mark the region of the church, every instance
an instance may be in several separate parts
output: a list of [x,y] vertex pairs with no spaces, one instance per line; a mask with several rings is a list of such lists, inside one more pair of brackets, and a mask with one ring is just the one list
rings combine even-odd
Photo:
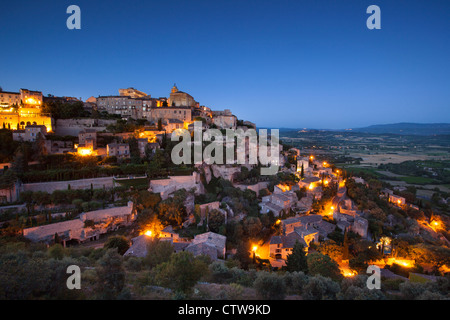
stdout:
[[198,106],[198,104],[191,95],[182,91],[179,91],[175,83],[173,87],[171,90],[170,96],[168,102],[168,106],[170,107],[174,106],[179,107],[194,107]]

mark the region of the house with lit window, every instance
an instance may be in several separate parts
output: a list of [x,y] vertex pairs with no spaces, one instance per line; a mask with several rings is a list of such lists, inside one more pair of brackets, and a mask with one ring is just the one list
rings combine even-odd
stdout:
[[45,125],[27,125],[24,130],[17,130],[13,131],[13,140],[18,141],[34,142],[35,141],[41,136],[41,138],[45,138],[45,136],[47,133],[47,129]]
[[403,197],[397,195],[391,194],[389,196],[389,202],[394,204],[398,206],[402,206],[406,204],[406,199]]

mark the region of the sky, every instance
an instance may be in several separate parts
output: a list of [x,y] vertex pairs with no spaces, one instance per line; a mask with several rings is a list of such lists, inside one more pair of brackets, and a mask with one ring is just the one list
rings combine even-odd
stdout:
[[[276,0],[174,0],[170,1],[132,0],[124,1],[50,0],[34,1],[17,0],[0,2],[0,85],[4,91],[17,91],[21,88],[42,91],[44,95],[81,97],[84,101],[91,96],[118,95],[118,88],[134,87],[155,97],[168,97],[174,82],[181,91],[188,92],[201,104],[216,110],[230,109],[240,119],[252,121],[259,127],[344,129],[379,124],[404,122],[433,123],[450,122],[450,1],[424,0],[298,0],[294,1]],[[81,30],[70,30],[66,27],[67,7],[74,4],[81,8]],[[381,30],[369,30],[366,25],[369,15],[366,10],[373,3],[381,8]]]

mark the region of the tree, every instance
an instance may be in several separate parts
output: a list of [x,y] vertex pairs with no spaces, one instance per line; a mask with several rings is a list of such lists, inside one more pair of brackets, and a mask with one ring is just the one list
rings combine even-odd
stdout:
[[286,265],[286,269],[291,272],[300,271],[307,273],[308,271],[308,265],[306,256],[305,247],[304,245],[297,241],[296,241],[291,254],[287,256]]
[[61,244],[57,243],[50,247],[48,251],[49,256],[55,259],[60,260],[64,257],[65,250],[64,248]]
[[124,287],[125,283],[125,271],[122,264],[122,258],[115,249],[109,249],[99,261],[99,266],[95,268],[98,279],[97,287],[97,291],[101,298],[108,299],[115,299]]
[[332,300],[336,299],[336,295],[339,293],[340,289],[339,284],[328,278],[319,275],[309,278],[308,284],[304,288],[302,297],[306,300]]
[[24,173],[27,169],[28,165],[28,162],[25,155],[25,151],[23,146],[18,148],[14,157],[12,165],[12,168],[17,175],[19,176]]
[[173,197],[165,200],[160,203],[158,207],[159,217],[165,224],[169,224],[178,226],[182,224],[183,218],[185,215],[185,207],[184,209],[183,204],[180,200]]
[[367,288],[367,282],[368,276],[364,275],[356,275],[358,276],[343,279],[341,283],[341,289],[337,297],[340,300],[384,300],[385,296],[381,290],[371,290]]
[[33,192],[31,191],[25,191],[20,193],[20,200],[26,203],[27,213],[29,216],[32,210],[34,206],[33,201]]
[[342,247],[336,244],[336,242],[332,240],[328,240],[321,243],[318,249],[319,252],[325,255],[327,255],[332,259],[337,262],[339,262],[342,260],[343,252]]
[[332,260],[329,256],[316,252],[309,254],[307,258],[308,268],[310,275],[321,275],[330,278],[334,280],[338,280],[342,279],[342,275],[341,275],[339,267],[336,262]]
[[170,260],[174,250],[171,242],[167,241],[161,241],[158,239],[152,239],[147,246],[147,254],[143,262],[151,268],[153,268],[157,266]]
[[238,260],[241,268],[247,270],[249,266],[252,262],[252,260],[250,257],[250,246],[249,242],[245,242],[243,241],[238,244],[234,258]]
[[349,248],[348,237],[347,232],[345,232],[343,246],[342,256],[342,260],[348,260],[349,258]]
[[159,194],[148,192],[150,191],[144,190],[142,190],[138,192],[137,203],[139,204],[138,209],[138,210],[151,208],[151,209],[155,209],[157,204],[161,201],[161,198]]
[[157,123],[157,127],[158,131],[161,131],[163,128],[162,124],[162,120],[163,119],[159,118]]
[[262,224],[259,218],[250,216],[250,217],[245,218],[244,223],[244,230],[248,237],[252,239],[258,238],[262,229]]
[[105,248],[110,249],[117,248],[117,252],[121,255],[125,254],[125,253],[129,248],[130,247],[128,239],[123,236],[115,236],[108,238],[104,246]]
[[224,225],[225,221],[225,218],[224,213],[216,209],[212,209],[208,214],[208,226],[210,231],[218,233],[220,228]]
[[275,273],[262,272],[258,272],[258,275],[254,283],[254,286],[258,294],[262,299],[277,300],[284,300],[286,293],[286,287],[282,277],[279,276]]
[[1,176],[0,177],[0,189],[5,189],[9,191],[9,198],[11,202],[12,200],[12,190],[14,187],[15,183],[17,179],[17,176],[13,170],[6,170],[6,172]]
[[200,280],[202,276],[207,275],[209,270],[207,264],[202,259],[194,257],[194,255],[190,252],[179,252],[172,255],[168,261],[157,266],[156,271],[156,279],[158,284],[181,292],[188,293],[195,284]]

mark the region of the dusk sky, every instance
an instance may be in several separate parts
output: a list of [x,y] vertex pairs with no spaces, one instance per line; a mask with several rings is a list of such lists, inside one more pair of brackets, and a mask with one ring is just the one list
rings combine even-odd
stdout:
[[[122,1],[87,1],[83,0],[33,1],[1,1],[0,8],[0,85],[4,91],[18,91],[23,88],[42,91],[44,95],[88,97],[103,95],[118,95],[118,88],[134,87],[155,97],[168,97],[174,82],[180,90],[190,93],[201,104],[216,110],[230,109],[238,118],[255,122],[259,127],[322,128],[338,129],[396,122],[442,123],[450,121],[450,1],[343,0],[253,1],[246,0]],[[67,6],[75,4],[81,8],[81,30],[70,30],[66,28]],[[381,8],[381,30],[368,30],[366,8],[373,3]]]

